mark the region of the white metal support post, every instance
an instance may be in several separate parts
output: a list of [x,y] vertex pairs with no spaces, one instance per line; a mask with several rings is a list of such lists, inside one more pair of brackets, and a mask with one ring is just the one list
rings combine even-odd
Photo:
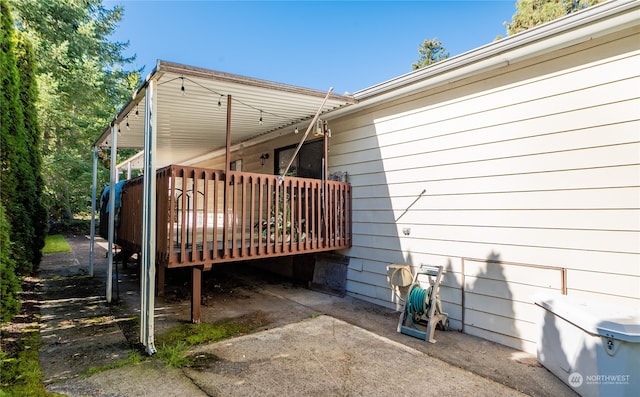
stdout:
[[92,186],[92,200],[91,209],[90,232],[90,247],[89,270],[89,276],[93,278],[94,272],[94,266],[95,244],[95,216],[96,212],[97,178],[97,170],[98,148],[94,145],[93,152],[93,163]]
[[118,125],[113,122],[111,132],[111,151],[110,174],[109,207],[109,218],[108,241],[108,261],[106,287],[106,299],[109,304],[112,300],[113,254],[113,249],[115,229],[115,187],[117,180],[116,158],[117,156],[117,137]]
[[156,149],[157,137],[154,129],[156,124],[156,80],[150,80],[145,93],[145,120],[144,143],[143,200],[141,275],[140,279],[141,285],[141,324],[140,341],[146,348],[147,353],[151,355],[156,353],[154,342],[154,312],[156,260]]

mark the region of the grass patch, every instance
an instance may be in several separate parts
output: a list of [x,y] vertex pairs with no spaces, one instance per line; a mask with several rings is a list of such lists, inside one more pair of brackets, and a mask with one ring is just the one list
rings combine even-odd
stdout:
[[257,321],[242,321],[242,319],[235,319],[225,320],[212,324],[208,323],[194,324],[182,324],[175,327],[168,332],[156,338],[157,355],[166,365],[178,368],[192,365],[193,358],[187,358],[186,353],[191,347],[202,344],[215,342],[232,337],[246,334],[268,323],[260,314]]
[[30,327],[23,331],[22,340],[23,346],[15,357],[10,357],[0,351],[1,376],[0,387],[0,397],[48,397],[59,396],[58,394],[47,392],[42,384],[43,376],[40,367],[38,356],[38,351],[40,342],[39,337],[39,331],[37,327]]
[[[89,376],[99,372],[119,368],[153,359],[157,359],[169,367],[179,368],[186,367],[202,367],[207,365],[204,361],[215,361],[215,356],[211,357],[204,355],[187,356],[188,350],[195,346],[207,343],[215,342],[232,337],[246,334],[268,323],[262,313],[255,313],[244,318],[224,320],[213,324],[208,323],[194,324],[187,323],[176,326],[166,333],[157,337],[155,342],[157,350],[156,356],[148,357],[138,351],[131,351],[128,358],[115,363],[97,367],[93,367],[83,373],[83,376]],[[132,318],[136,323],[137,318]]]
[[262,325],[246,324],[231,319],[221,321],[214,324],[207,323],[193,324],[187,323],[178,325],[165,334],[158,336],[157,341],[168,345],[174,345],[182,342],[188,347],[211,342],[214,342],[231,337],[245,334]]
[[[213,324],[206,323],[196,324],[182,324],[175,327],[167,333],[156,338],[157,354],[153,357],[149,357],[135,350],[131,350],[127,358],[111,364],[90,368],[81,375],[87,377],[100,372],[136,364],[149,360],[157,359],[170,367],[179,368],[188,366],[193,367],[201,367],[206,366],[206,362],[218,360],[215,356],[210,357],[203,355],[187,356],[187,351],[194,346],[206,343],[214,342],[248,333],[255,329],[267,324],[263,315],[259,314],[250,319],[244,318],[224,320]],[[0,372],[0,397],[56,397],[60,395],[46,391],[42,383],[43,379],[38,358],[38,351],[40,342],[38,327],[31,327],[23,332],[22,338],[23,348],[18,352],[16,357],[10,357],[0,350],[0,362],[2,370]]]
[[46,236],[45,245],[42,251],[43,254],[48,254],[61,253],[72,252],[71,248],[63,236],[59,234],[53,235]]
[[104,371],[123,367],[128,365],[137,364],[146,360],[140,352],[132,350],[129,353],[127,358],[114,363],[102,366],[96,367],[91,367],[81,375],[86,377]]
[[170,344],[162,343],[157,346],[157,357],[168,366],[176,368],[181,368],[189,365],[190,363],[185,354],[188,349],[187,343],[182,342],[178,342],[174,344]]

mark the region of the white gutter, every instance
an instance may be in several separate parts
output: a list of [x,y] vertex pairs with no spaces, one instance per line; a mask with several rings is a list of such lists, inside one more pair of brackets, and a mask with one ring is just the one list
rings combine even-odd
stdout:
[[492,43],[486,45],[432,65],[356,92],[352,95],[359,103],[328,113],[328,119],[336,118],[391,99],[396,99],[458,81],[467,77],[503,67],[546,53],[571,46],[640,24],[640,0],[613,0],[589,8]]

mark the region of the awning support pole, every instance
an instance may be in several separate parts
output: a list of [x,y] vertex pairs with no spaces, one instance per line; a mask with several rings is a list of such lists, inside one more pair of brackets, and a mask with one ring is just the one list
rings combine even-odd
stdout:
[[95,244],[95,222],[96,206],[97,184],[97,170],[98,148],[94,146],[93,149],[93,163],[92,186],[92,198],[91,209],[90,232],[90,247],[89,270],[89,276],[93,278],[94,272],[94,266]]
[[115,228],[115,187],[117,179],[116,156],[117,158],[117,132],[119,125],[113,123],[111,133],[111,148],[110,171],[109,209],[108,249],[108,262],[107,269],[106,292],[106,301],[111,304],[112,298],[113,257],[113,252]]
[[140,307],[141,319],[140,342],[145,346],[148,354],[152,355],[156,353],[154,341],[154,321],[156,257],[156,159],[157,136],[154,129],[156,124],[156,81],[152,79],[148,83],[145,95],[145,112],[144,153],[143,200],[141,271],[140,281],[141,285]]
[[228,254],[229,224],[228,208],[229,202],[229,198],[228,198],[230,182],[229,174],[230,170],[230,158],[231,136],[231,126],[232,96],[227,94],[226,132],[225,166],[225,179],[223,203],[223,219],[224,224],[222,229],[223,233],[223,257],[227,258]]
[[329,226],[327,217],[328,199],[327,188],[328,170],[329,136],[328,129],[325,120],[322,126],[323,130],[323,157],[322,188],[322,206],[323,204],[322,213],[323,223],[324,239],[325,245],[329,246]]

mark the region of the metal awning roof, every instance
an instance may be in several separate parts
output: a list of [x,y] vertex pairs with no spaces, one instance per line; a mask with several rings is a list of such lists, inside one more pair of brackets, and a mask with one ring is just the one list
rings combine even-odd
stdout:
[[[145,103],[144,98],[149,80],[157,80],[157,129],[157,166],[180,163],[225,147],[226,141],[227,95],[231,95],[231,144],[237,144],[259,136],[285,128],[306,128],[305,121],[310,121],[326,96],[326,92],[262,80],[163,61],[158,61],[155,69],[118,114],[113,123],[120,126],[116,147],[124,149],[143,149]],[[350,96],[331,94],[322,111],[326,112],[357,102]],[[111,146],[111,129],[109,125],[93,144],[104,149]]]

